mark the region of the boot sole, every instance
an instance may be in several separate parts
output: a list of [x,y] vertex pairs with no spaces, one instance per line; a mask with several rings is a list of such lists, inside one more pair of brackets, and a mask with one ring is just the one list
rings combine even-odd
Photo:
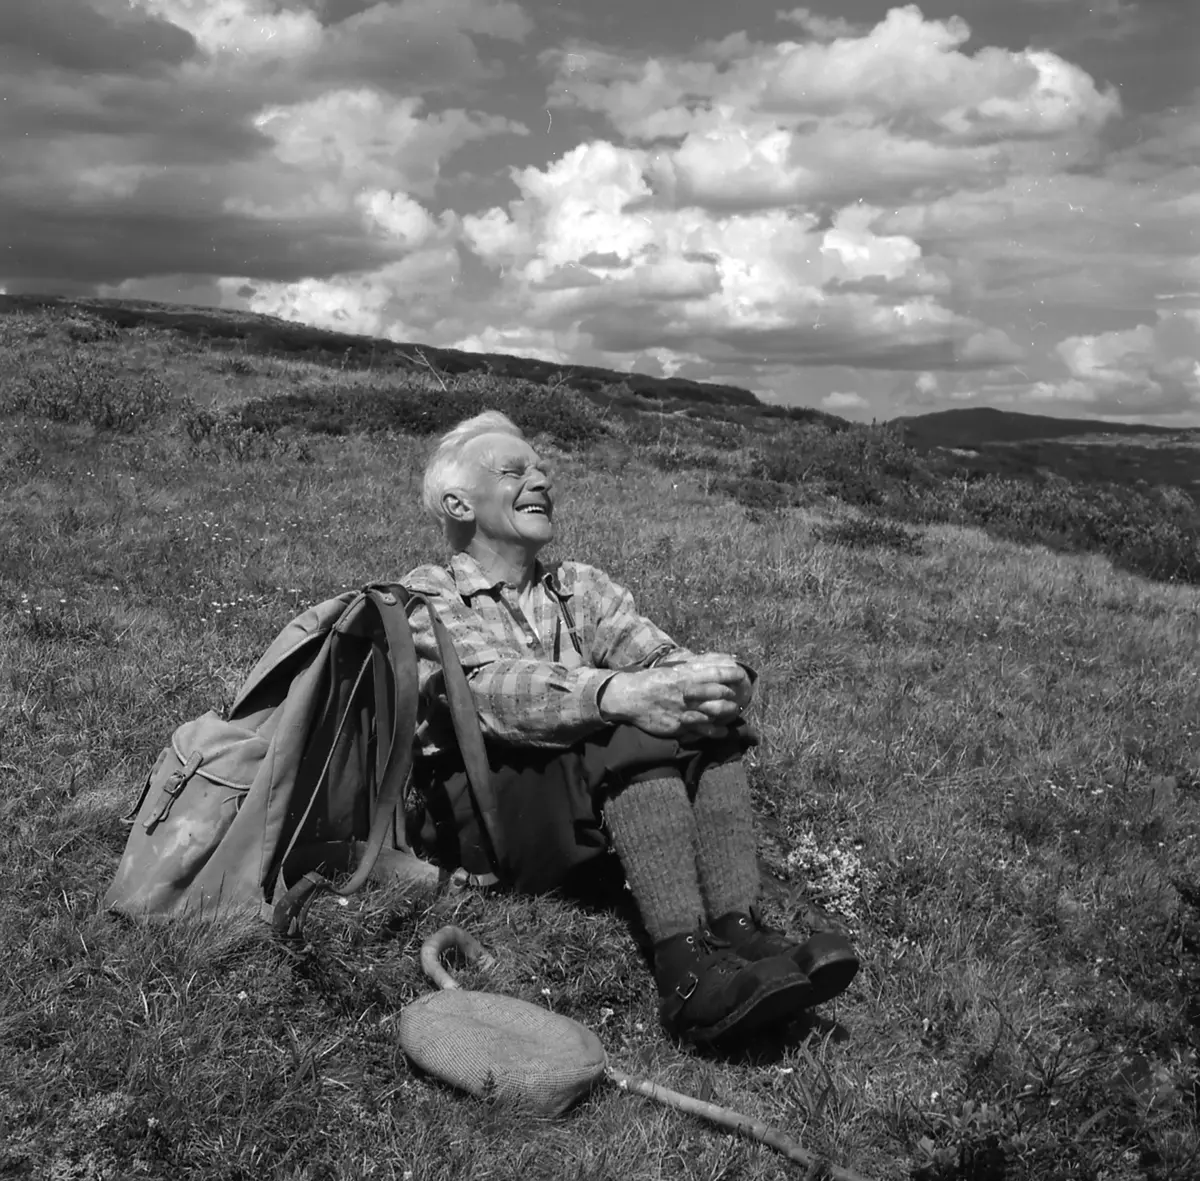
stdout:
[[860,962],[847,938],[835,932],[819,932],[798,947],[791,957],[796,965],[812,982],[812,998],[809,1003],[812,1008],[827,1002],[845,991],[858,973]]
[[826,1003],[843,993],[849,986],[857,975],[860,965],[856,957],[841,958],[832,958],[824,963],[818,963],[811,971],[809,977],[812,985],[811,998],[807,1003],[808,1007],[814,1007]]
[[811,1006],[812,985],[803,975],[782,978],[773,985],[764,985],[758,993],[714,1025],[687,1029],[679,1033],[680,1040],[699,1046],[707,1046],[735,1035],[748,1035],[774,1023],[785,1024],[794,1019],[800,1011]]

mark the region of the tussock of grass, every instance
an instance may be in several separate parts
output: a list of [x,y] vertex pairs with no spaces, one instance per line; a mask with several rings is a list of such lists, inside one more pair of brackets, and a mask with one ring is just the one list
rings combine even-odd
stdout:
[[[463,972],[463,983],[546,1004],[596,1029],[619,1065],[782,1126],[812,1149],[875,1177],[1188,1179],[1196,1172],[1200,964],[1198,591],[1132,577],[1101,556],[1073,556],[951,523],[925,523],[918,548],[889,543],[912,531],[760,474],[758,486],[792,489],[776,503],[747,508],[675,454],[724,455],[736,489],[738,453],[610,416],[593,450],[559,448],[560,553],[584,556],[635,588],[643,608],[686,644],[737,651],[762,671],[755,716],[763,740],[750,761],[770,917],[850,929],[865,956],[862,974],[836,1008],[744,1061],[705,1061],[662,1040],[649,974],[619,913],[551,898],[407,897],[385,889],[314,910],[307,947],[282,946],[259,925],[134,927],[96,912],[125,840],[119,817],[177,722],[227,702],[262,648],[297,610],[351,585],[394,577],[441,550],[416,505],[425,440],[399,430],[320,437],[293,426],[254,432],[238,417],[247,400],[314,380],[311,362],[252,359],[253,373],[211,373],[212,355],[149,334],[79,340],[57,321],[1,322],[0,372],[35,349],[47,372],[77,348],[135,368],[153,354],[173,406],[125,433],[6,406],[0,471],[0,824],[7,835],[0,888],[0,1173],[36,1177],[785,1177],[794,1173],[777,1155],[631,1097],[601,1089],[565,1120],[533,1120],[456,1094],[412,1073],[394,1044],[395,1014],[429,987],[415,961],[421,939],[447,920],[469,927],[499,958],[492,973]],[[347,403],[376,380],[345,376]],[[228,426],[192,435],[203,411]],[[206,372],[213,397],[187,402]]]

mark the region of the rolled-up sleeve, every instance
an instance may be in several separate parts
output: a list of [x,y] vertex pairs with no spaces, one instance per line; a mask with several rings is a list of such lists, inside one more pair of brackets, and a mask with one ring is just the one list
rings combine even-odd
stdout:
[[[447,630],[466,673],[483,733],[488,739],[515,745],[563,749],[605,726],[598,704],[600,690],[613,673],[605,668],[569,668],[558,662],[529,658],[512,640],[456,595],[436,586],[416,584],[413,588],[429,599]],[[409,618],[418,655],[423,710],[439,747],[447,736],[448,713],[437,643],[426,606],[417,604]]]
[[678,644],[666,633],[637,610],[632,593],[595,567],[575,563],[576,597],[584,603],[590,616],[591,661],[599,667],[618,670],[642,669],[689,659],[693,653]]

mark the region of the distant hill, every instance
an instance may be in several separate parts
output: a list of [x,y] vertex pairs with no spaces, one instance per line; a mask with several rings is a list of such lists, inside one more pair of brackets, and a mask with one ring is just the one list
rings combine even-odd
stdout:
[[1084,484],[1172,485],[1193,491],[1200,487],[1200,429],[1166,428],[1152,425],[1113,423],[1098,420],[1057,418],[980,407],[937,412],[921,416],[897,418],[887,425],[900,428],[904,443],[946,468],[955,467],[964,472],[1026,478],[1052,474]]
[[906,443],[922,447],[973,448],[990,443],[1012,443],[1102,435],[1130,437],[1143,436],[1149,439],[1191,434],[1200,439],[1200,430],[1190,431],[1143,424],[1115,423],[1092,419],[1073,419],[1000,410],[989,407],[971,407],[892,419],[891,424],[902,427]]

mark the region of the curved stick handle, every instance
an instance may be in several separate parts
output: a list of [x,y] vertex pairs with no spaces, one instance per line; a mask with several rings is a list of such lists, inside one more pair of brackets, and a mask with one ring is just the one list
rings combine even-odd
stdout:
[[460,987],[454,977],[442,963],[442,957],[449,951],[454,951],[469,964],[477,964],[485,969],[491,968],[496,962],[494,957],[484,949],[477,939],[464,929],[450,924],[441,928],[425,940],[420,951],[420,961],[423,972],[441,989],[456,989]]

